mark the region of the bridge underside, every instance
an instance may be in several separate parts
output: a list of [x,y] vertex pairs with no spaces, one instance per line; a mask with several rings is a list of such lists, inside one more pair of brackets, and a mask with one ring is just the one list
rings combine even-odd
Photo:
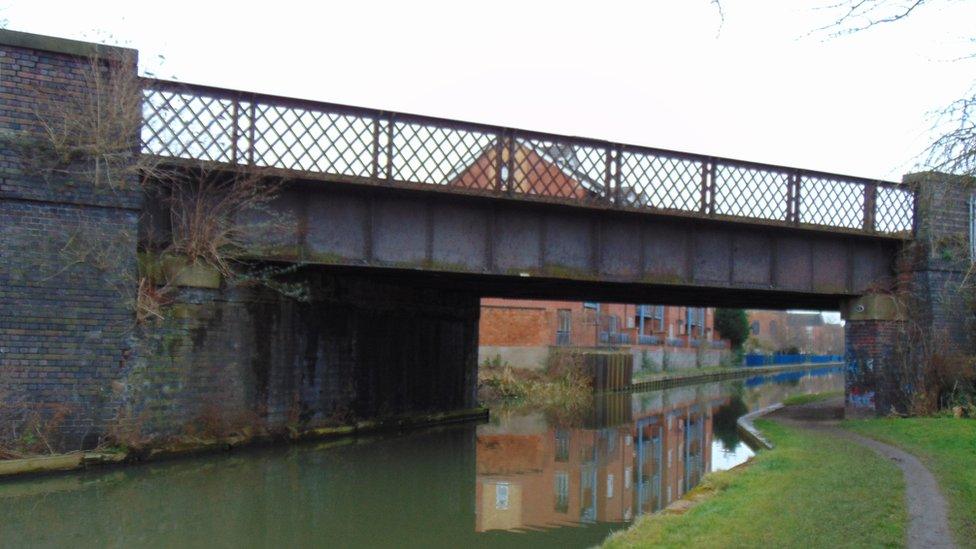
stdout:
[[[273,206],[277,231],[264,231],[254,246],[262,250],[260,259],[299,262],[471,292],[477,295],[743,307],[837,309],[842,300],[891,284],[897,241],[859,235],[756,224],[724,222],[593,208],[569,207],[552,203],[322,182],[290,182]],[[252,219],[257,225],[268,219]]]

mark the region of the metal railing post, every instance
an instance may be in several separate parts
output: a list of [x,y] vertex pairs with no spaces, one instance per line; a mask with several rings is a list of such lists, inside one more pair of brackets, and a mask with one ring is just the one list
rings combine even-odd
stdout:
[[709,176],[709,162],[707,159],[702,161],[701,168],[700,199],[700,206],[699,204],[700,213],[705,214],[708,212],[709,208],[708,200]]
[[615,202],[618,206],[621,205],[622,187],[621,161],[622,151],[621,146],[617,145],[614,151],[614,172]]
[[710,164],[709,174],[708,197],[708,215],[715,215],[716,211],[716,192],[717,178],[716,174],[717,170],[717,162],[713,160]]
[[394,116],[390,115],[386,120],[387,124],[387,135],[386,154],[385,179],[389,182],[393,181],[394,148],[394,128],[395,124],[394,120]]
[[249,166],[253,166],[255,162],[255,137],[256,115],[256,98],[252,96],[250,103],[248,119],[248,139],[247,162]]
[[788,193],[787,198],[788,202],[787,211],[787,221],[798,225],[800,218],[800,200],[801,174],[796,172],[789,174],[788,185]]
[[371,175],[374,180],[379,180],[379,167],[380,145],[380,121],[379,117],[373,118],[372,131],[372,152]]
[[233,101],[232,116],[233,122],[231,140],[231,153],[230,155],[231,163],[235,165],[238,163],[238,154],[239,124],[240,126],[239,117],[239,101],[236,97]]
[[[495,160],[494,164],[495,174],[495,191],[501,194],[504,190],[507,178],[504,176],[507,171],[507,166],[505,163],[504,154],[505,148],[506,132],[502,131],[497,134],[495,142]],[[509,179],[512,175],[508,173],[507,175]]]
[[877,190],[877,185],[874,183],[868,183],[864,185],[864,200],[863,223],[863,229],[866,231],[873,232],[875,227],[875,213]]
[[515,186],[514,182],[515,178],[514,168],[515,154],[515,143],[516,139],[514,131],[510,130],[508,132],[507,147],[508,153],[506,162],[508,170],[508,175],[506,183],[506,192],[511,195],[515,193]]

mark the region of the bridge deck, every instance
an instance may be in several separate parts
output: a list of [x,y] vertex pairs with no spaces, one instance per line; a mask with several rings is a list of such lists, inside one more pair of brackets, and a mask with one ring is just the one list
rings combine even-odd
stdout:
[[474,193],[519,199],[676,216],[705,218],[897,239],[910,238],[914,229],[915,191],[902,184],[772,165],[509,128],[149,79],[145,81],[141,152],[161,157],[267,169],[301,179],[318,179],[469,194]]

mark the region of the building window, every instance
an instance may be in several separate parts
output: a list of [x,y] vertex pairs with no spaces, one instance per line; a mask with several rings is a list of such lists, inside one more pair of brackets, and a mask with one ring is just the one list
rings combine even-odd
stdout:
[[557,340],[557,345],[569,345],[571,340],[571,323],[572,317],[570,309],[560,309],[557,311],[558,317]]
[[775,337],[777,333],[777,327],[778,329],[777,323],[774,319],[769,322],[769,335],[773,337]]
[[759,321],[753,321],[751,325],[751,331],[753,335],[759,335],[760,333],[760,325]]
[[608,474],[606,481],[607,485],[606,496],[608,499],[613,498],[614,494],[614,474]]
[[495,508],[499,510],[507,510],[509,507],[509,483],[497,483],[495,486]]
[[600,309],[600,304],[595,302],[584,302],[583,305],[584,308],[599,311]]
[[569,480],[568,473],[560,471],[555,473],[554,481],[555,503],[554,507],[557,512],[565,513],[568,512],[569,504]]
[[563,429],[557,429],[555,433],[555,461],[560,462],[567,462],[569,458],[570,438],[570,431]]

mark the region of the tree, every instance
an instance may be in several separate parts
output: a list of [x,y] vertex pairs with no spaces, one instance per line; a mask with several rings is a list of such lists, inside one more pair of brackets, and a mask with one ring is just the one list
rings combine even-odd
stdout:
[[749,336],[750,330],[747,314],[744,309],[727,309],[721,308],[715,310],[715,329],[720,333],[723,338],[730,340],[733,349],[740,349]]
[[[934,137],[925,151],[921,151],[919,168],[959,175],[976,176],[976,86],[973,86],[960,97],[936,112],[931,130]],[[836,0],[824,4],[823,9],[831,15],[827,24],[813,30],[811,34],[825,33],[831,38],[868,31],[877,26],[897,23],[934,4],[947,3],[947,0]],[[709,0],[724,23],[725,14],[721,0]],[[959,59],[976,59],[976,51]],[[970,41],[976,44],[976,37],[971,37]]]

